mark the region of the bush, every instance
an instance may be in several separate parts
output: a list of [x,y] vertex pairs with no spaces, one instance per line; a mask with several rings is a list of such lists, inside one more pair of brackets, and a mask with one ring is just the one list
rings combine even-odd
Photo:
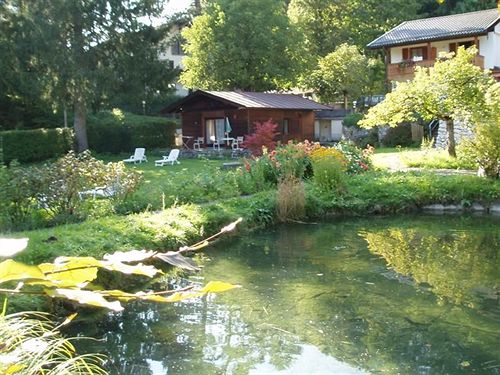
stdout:
[[88,131],[89,147],[93,150],[100,153],[112,153],[129,152],[136,147],[155,148],[166,148],[174,144],[174,140],[176,125],[175,121],[169,121],[161,117],[143,116],[126,113],[116,109],[110,112],[101,112],[94,116],[89,116],[88,123]]
[[314,151],[311,155],[314,177],[314,181],[321,190],[328,191],[339,191],[343,189],[344,185],[346,166],[347,168],[347,160],[340,150],[332,148],[322,148]]
[[252,155],[257,156],[262,155],[264,147],[268,151],[274,150],[276,146],[275,138],[279,134],[276,129],[277,129],[278,125],[271,120],[269,120],[263,123],[255,122],[255,130],[253,134],[246,136],[243,146],[251,151]]
[[381,142],[385,147],[395,147],[397,146],[408,147],[413,145],[411,130],[411,126],[408,124],[404,124],[396,127],[392,127],[388,129],[387,133]]
[[374,148],[370,146],[362,150],[356,146],[351,142],[340,141],[335,147],[337,149],[342,152],[347,161],[347,165],[346,170],[348,174],[352,174],[361,173],[369,170],[372,168],[371,155],[373,154]]
[[11,163],[11,167],[2,169],[0,176],[0,211],[0,218],[4,218],[4,228],[36,227],[63,221],[73,221],[77,219],[82,219],[90,215],[94,216],[105,207],[93,200],[96,204],[91,204],[87,201],[80,199],[79,192],[100,186],[113,187],[115,191],[114,199],[116,205],[137,187],[140,177],[139,171],[133,170],[126,170],[123,162],[105,164],[101,161],[93,158],[88,151],[77,155],[73,151],[55,162],[38,167],[19,167],[17,163]]
[[358,122],[364,117],[364,115],[360,113],[351,113],[353,114],[348,114],[344,119],[342,123],[343,126],[348,127],[353,127],[357,126]]
[[16,130],[6,131],[0,133],[0,145],[3,149],[3,158],[6,165],[13,160],[17,160],[21,163],[38,162],[63,155],[73,148],[74,139],[72,130],[68,128],[58,128],[54,129]]

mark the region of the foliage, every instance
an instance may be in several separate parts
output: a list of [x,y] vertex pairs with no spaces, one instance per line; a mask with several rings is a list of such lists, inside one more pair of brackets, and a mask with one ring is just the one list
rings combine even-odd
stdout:
[[496,83],[489,90],[486,98],[488,107],[490,112],[488,117],[480,118],[475,125],[473,138],[469,139],[464,139],[459,146],[459,156],[470,162],[478,164],[486,176],[496,178],[500,178],[500,84]]
[[403,147],[408,147],[413,145],[411,129],[411,125],[407,123],[397,126],[389,128],[386,134],[380,142],[386,147],[394,147],[398,146]]
[[340,2],[333,2],[329,0],[291,0],[289,7],[289,14],[293,22],[306,37],[308,52],[314,56],[322,57],[333,51],[343,42],[353,44],[360,48],[364,48],[370,41],[381,35],[404,20],[416,18],[416,13],[421,1],[388,0],[384,1],[369,1],[355,0]]
[[413,81],[400,83],[393,92],[389,93],[383,101],[369,110],[364,120],[360,122],[360,126],[371,127],[386,124],[393,127],[405,121],[416,121],[420,117],[426,120],[439,119],[446,122],[448,134],[448,153],[455,158],[454,121],[459,120],[469,122],[482,118],[487,110],[485,99],[485,94],[493,83],[492,74],[471,63],[477,53],[477,49],[473,46],[466,50],[462,47],[458,49],[456,56],[449,54],[436,61],[434,67],[427,68],[417,67]]
[[429,149],[430,150],[418,151],[405,151],[400,153],[400,160],[407,166],[428,169],[474,169],[475,163],[468,160],[462,156],[462,152],[459,152],[457,158],[451,158],[445,150]]
[[351,113],[344,117],[343,122],[342,120],[342,125],[346,127],[354,127],[358,126],[358,122],[365,116],[361,113]]
[[[87,152],[78,155],[71,151],[66,155],[53,163],[46,164],[42,166],[20,167],[16,163],[11,163],[11,167],[2,170],[5,178],[1,181],[0,192],[3,201],[0,206],[9,220],[10,225],[19,226],[32,226],[37,224],[31,221],[37,219],[45,223],[82,218],[89,214],[88,208],[78,193],[100,186],[112,188],[117,203],[135,190],[140,180],[140,173],[135,170],[126,170],[123,163],[105,163],[94,158]],[[42,210],[46,215],[41,215]]]
[[130,152],[136,147],[143,147],[147,149],[160,148],[165,148],[174,144],[174,137],[176,125],[173,121],[169,121],[161,117],[143,116],[120,112],[122,111],[115,109],[110,112],[101,112],[88,118],[88,129],[89,147],[94,151],[101,153],[111,153]]
[[251,151],[254,156],[262,155],[264,147],[268,151],[272,151],[276,147],[276,143],[275,139],[279,133],[277,131],[278,125],[270,119],[267,121],[262,123],[256,122],[254,124],[254,133],[246,136],[244,141],[243,146]]
[[72,343],[83,338],[64,338],[58,329],[70,322],[76,314],[69,317],[61,324],[56,326],[49,319],[48,314],[38,313],[17,313],[8,315],[0,314],[0,339],[3,345],[0,351],[0,373],[7,374],[37,375],[42,374],[50,375],[69,374],[108,374],[100,366],[104,360],[103,356],[90,354],[82,355],[75,355],[75,347]]
[[[38,265],[29,265],[10,259],[0,262],[0,282],[3,286],[0,292],[6,294],[37,294],[44,295],[54,298],[61,298],[86,305],[106,308],[115,311],[122,311],[123,307],[120,302],[135,300],[161,302],[175,302],[204,295],[208,293],[227,291],[237,286],[218,281],[211,281],[199,291],[192,291],[193,285],[181,290],[172,290],[156,292],[140,292],[134,293],[117,290],[104,290],[91,283],[97,280],[99,270],[104,270],[131,275],[143,276],[151,278],[164,272],[151,265],[146,265],[142,262],[162,261],[179,268],[195,271],[200,269],[195,262],[182,254],[189,252],[198,251],[209,245],[212,240],[226,233],[233,231],[242,219],[240,218],[234,222],[224,227],[217,233],[189,246],[183,246],[177,251],[171,251],[164,253],[144,250],[118,251],[112,254],[106,254],[101,261],[91,256],[81,257],[71,257],[61,256],[55,259],[53,263],[42,263]],[[8,289],[12,285],[16,285],[15,289]],[[10,248],[2,249],[10,253]]]
[[371,157],[373,153],[374,149],[372,146],[368,146],[363,150],[354,145],[352,142],[346,141],[341,141],[335,145],[335,148],[342,152],[347,161],[347,166],[346,170],[348,174],[355,174],[364,172],[369,170],[372,166]]
[[292,175],[287,175],[278,182],[277,191],[277,219],[282,222],[299,219],[303,217],[305,213],[306,199],[304,185],[303,181]]
[[324,57],[320,58],[316,69],[311,72],[307,86],[315,91],[323,102],[334,102],[343,99],[345,109],[347,109],[348,103],[348,98],[354,99],[366,92],[369,78],[368,74],[369,60],[362,54],[361,54],[356,46],[346,44],[342,44],[333,51]]
[[[67,108],[73,108],[75,134],[79,152],[87,149],[86,126],[87,108],[99,109],[101,103],[125,94],[122,90],[127,90],[128,98],[119,101],[136,103],[139,98],[149,101],[158,91],[165,92],[174,75],[167,63],[158,60],[156,48],[163,38],[163,29],[155,29],[140,22],[140,17],[160,15],[164,0],[139,0],[131,2],[118,2],[106,0],[86,1],[45,0],[30,2],[8,0],[0,3],[3,32],[6,36],[3,44],[8,52],[5,66],[9,79],[5,94],[27,108],[30,104],[26,99],[33,99],[36,106],[42,103],[51,107],[60,113]],[[34,77],[33,85],[22,84],[16,89],[19,82]],[[35,86],[35,96],[28,93],[31,86]]]
[[316,150],[311,153],[311,157],[315,183],[320,189],[328,191],[340,191],[344,188],[344,184],[347,161],[343,153],[337,149],[331,148],[325,148],[323,147]]
[[255,0],[243,1],[221,0],[209,0],[205,4],[201,15],[195,18],[189,28],[184,29],[182,35],[187,42],[184,47],[187,53],[184,62],[184,69],[179,79],[187,87],[214,90],[229,90],[240,89],[250,91],[262,91],[290,87],[293,83],[303,54],[296,52],[300,45],[300,36],[289,24],[285,3],[280,0]]
[[4,162],[8,164],[14,159],[21,163],[45,161],[45,160],[63,155],[73,148],[74,139],[72,130],[67,128],[59,128],[57,129],[16,130],[6,131],[0,133],[0,147],[3,147],[3,154]]

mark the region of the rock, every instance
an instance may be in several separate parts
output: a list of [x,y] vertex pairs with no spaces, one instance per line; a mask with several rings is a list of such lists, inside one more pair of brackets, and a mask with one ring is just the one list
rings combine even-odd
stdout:
[[432,205],[427,205],[422,208],[425,210],[440,211],[444,211],[444,206],[441,204],[430,204]]
[[475,212],[484,212],[486,209],[482,204],[475,202],[470,206],[470,210],[471,210]]
[[500,214],[500,202],[496,202],[492,204],[489,209],[490,213],[495,214]]
[[444,208],[445,211],[460,211],[462,210],[462,206],[458,205],[445,205]]

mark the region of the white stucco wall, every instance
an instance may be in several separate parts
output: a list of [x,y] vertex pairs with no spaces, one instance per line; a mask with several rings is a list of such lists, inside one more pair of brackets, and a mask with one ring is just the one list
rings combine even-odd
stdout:
[[[158,57],[160,61],[168,60],[172,61],[175,68],[183,69],[183,65],[182,60],[185,56],[183,55],[172,54],[172,46],[167,45],[166,50],[160,52]],[[180,96],[186,96],[189,92],[187,88],[186,88],[178,82],[175,82],[175,86],[176,94]],[[182,30],[177,26],[173,26],[169,32],[169,39],[177,37]]]
[[[478,37],[480,50],[479,54],[485,57],[485,68],[492,68],[495,66],[500,66],[500,24],[495,27],[495,32],[491,32],[486,35]],[[437,57],[441,53],[449,53],[449,43],[456,43],[474,40],[470,37],[467,38],[439,41],[432,42],[430,47],[435,47]],[[417,44],[401,46],[391,48],[391,63],[400,63],[403,59],[402,52],[403,48],[426,47],[428,43],[421,43]]]

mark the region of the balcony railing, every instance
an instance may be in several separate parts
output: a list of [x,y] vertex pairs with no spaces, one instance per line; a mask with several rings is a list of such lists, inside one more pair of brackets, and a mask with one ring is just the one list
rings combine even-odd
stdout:
[[[406,60],[398,63],[389,64],[387,67],[387,72],[388,80],[401,81],[412,79],[416,66],[427,67],[433,67],[435,60],[424,60],[416,61]],[[474,65],[478,66],[484,69],[484,56],[480,55],[476,55],[474,61]]]

